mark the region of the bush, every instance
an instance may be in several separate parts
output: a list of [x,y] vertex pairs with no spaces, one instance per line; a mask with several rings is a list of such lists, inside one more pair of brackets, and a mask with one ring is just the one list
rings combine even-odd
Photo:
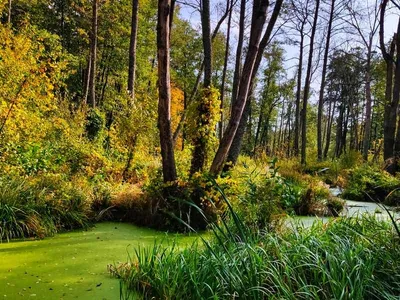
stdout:
[[[358,201],[374,201],[383,202],[388,195],[394,190],[400,186],[400,180],[397,178],[392,176],[388,173],[379,169],[370,166],[364,165],[363,166],[350,170],[344,188],[343,198]],[[392,203],[399,203],[400,198],[400,194],[394,191],[388,200]]]
[[60,231],[81,228],[85,228],[90,225],[89,218],[88,201],[83,191],[78,187],[62,181],[58,177],[46,176],[30,181],[9,177],[0,177],[0,178],[0,240],[9,240],[14,238],[31,237],[29,236],[42,237],[53,234]]
[[100,133],[104,125],[104,118],[97,109],[92,109],[88,111],[87,117],[86,130],[89,140],[93,141]]

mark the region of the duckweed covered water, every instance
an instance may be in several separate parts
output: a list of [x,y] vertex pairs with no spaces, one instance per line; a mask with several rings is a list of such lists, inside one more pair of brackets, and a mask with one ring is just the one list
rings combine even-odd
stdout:
[[50,299],[93,299],[108,300],[119,299],[119,280],[111,277],[107,270],[107,264],[127,261],[128,251],[132,254],[135,247],[144,246],[152,246],[155,240],[162,240],[166,243],[170,243],[174,240],[181,245],[188,245],[194,241],[197,236],[171,235],[137,227],[129,224],[115,223],[98,223],[94,228],[87,231],[79,231],[59,234],[55,236],[41,240],[26,240],[0,244],[0,299],[39,299],[43,300]]

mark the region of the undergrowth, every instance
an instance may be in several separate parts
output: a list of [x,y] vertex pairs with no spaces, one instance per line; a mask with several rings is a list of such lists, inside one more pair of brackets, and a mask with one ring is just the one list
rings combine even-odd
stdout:
[[90,213],[88,205],[87,197],[84,191],[78,187],[63,181],[58,177],[52,177],[48,176],[32,181],[27,181],[23,179],[0,177],[0,240],[7,240],[25,237],[42,237],[50,235],[60,231],[88,227],[90,223]]

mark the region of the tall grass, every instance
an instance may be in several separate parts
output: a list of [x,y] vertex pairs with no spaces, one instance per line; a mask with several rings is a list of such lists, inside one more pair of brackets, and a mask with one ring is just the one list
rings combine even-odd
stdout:
[[398,239],[394,233],[391,224],[377,221],[372,217],[338,219],[327,224],[317,223],[308,229],[299,228],[285,233],[251,233],[226,201],[230,210],[230,222],[223,221],[212,226],[213,234],[211,240],[205,240],[184,250],[179,250],[175,247],[169,248],[156,243],[153,248],[142,248],[136,251],[129,264],[119,272],[122,283],[122,299],[127,299],[135,293],[146,299],[305,299],[397,299],[400,295],[400,255]]
[[61,182],[54,183],[43,181],[34,183],[26,181],[22,179],[0,177],[0,241],[32,236],[39,237],[50,235],[62,230],[87,227],[89,223],[86,200],[85,196],[76,188],[70,187],[65,185]]

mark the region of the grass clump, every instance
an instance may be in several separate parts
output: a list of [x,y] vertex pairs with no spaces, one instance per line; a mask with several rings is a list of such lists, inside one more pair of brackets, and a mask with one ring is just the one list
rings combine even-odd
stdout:
[[53,234],[60,231],[88,227],[90,223],[90,216],[87,198],[83,190],[71,183],[64,182],[59,177],[44,176],[30,181],[23,179],[11,177],[0,177],[0,240],[8,240],[16,238],[29,237],[42,237]]

